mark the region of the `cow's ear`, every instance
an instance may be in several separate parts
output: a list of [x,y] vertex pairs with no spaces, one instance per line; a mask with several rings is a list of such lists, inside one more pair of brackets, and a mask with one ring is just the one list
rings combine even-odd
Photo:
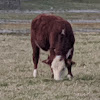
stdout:
[[69,59],[66,60],[68,61],[66,61],[69,66],[76,64],[75,62]]
[[72,61],[71,60],[72,65],[76,64],[76,62]]
[[64,35],[65,35],[65,29],[62,29],[62,30],[61,34]]
[[49,59],[50,58],[49,54],[47,59],[42,61],[44,63],[50,65],[51,63]]
[[48,65],[52,65],[51,64],[50,60],[46,59],[48,60],[43,60],[42,62]]

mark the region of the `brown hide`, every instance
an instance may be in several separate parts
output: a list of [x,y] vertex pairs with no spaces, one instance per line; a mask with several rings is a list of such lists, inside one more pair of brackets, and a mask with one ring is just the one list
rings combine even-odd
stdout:
[[[68,22],[62,18],[57,16],[51,15],[42,14],[38,16],[32,21],[31,28],[31,40],[32,46],[34,50],[33,53],[34,53],[35,49],[34,49],[37,45],[37,48],[40,48],[44,50],[45,51],[51,50],[50,51],[50,56],[48,56],[48,59],[43,62],[50,64],[51,64],[52,61],[56,54],[57,55],[63,55],[61,56],[65,57],[67,53],[70,48],[74,48],[74,45],[73,47],[75,40],[74,35],[72,29],[72,28],[69,22]],[[40,55],[39,54],[39,53],[35,54],[34,55],[33,60],[37,58],[34,58]],[[69,59],[72,59],[73,54],[72,52],[72,55],[70,55]],[[65,34],[61,34],[61,33],[63,29]],[[39,62],[36,60],[33,62],[35,62],[35,64]],[[36,63],[35,61],[37,61]]]

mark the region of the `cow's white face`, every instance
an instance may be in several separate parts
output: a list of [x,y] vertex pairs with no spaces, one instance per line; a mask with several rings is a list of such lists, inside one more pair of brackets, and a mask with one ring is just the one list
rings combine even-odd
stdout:
[[61,61],[61,55],[60,57],[59,55],[55,57],[51,65],[52,71],[53,69],[54,79],[57,80],[63,80],[64,78],[67,74],[67,68],[63,59]]

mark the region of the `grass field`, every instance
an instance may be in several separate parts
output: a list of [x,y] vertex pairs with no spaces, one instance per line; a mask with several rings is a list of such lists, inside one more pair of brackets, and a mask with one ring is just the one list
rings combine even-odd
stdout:
[[[30,28],[32,19],[33,19],[39,14],[33,13],[25,13],[21,12],[23,13],[19,12],[20,13],[9,12],[3,13],[5,12],[0,12],[0,33],[4,32],[5,33],[9,31],[12,33],[30,33]],[[78,31],[82,30],[82,31],[86,30],[85,31],[89,30],[94,31],[94,30],[97,31],[97,29],[100,33],[100,14],[99,12],[97,13],[90,12],[89,14],[89,12],[87,13],[82,12],[78,13],[72,12],[74,13],[68,12],[60,13],[62,12],[56,13],[55,11],[54,15],[60,16],[64,18],[64,19],[69,21],[71,23],[74,30],[74,31]],[[80,21],[81,19],[81,23]]]
[[[76,20],[80,19],[87,20],[85,19],[90,20],[95,20],[100,18],[100,12],[98,13],[93,13],[95,12],[91,13],[92,12],[88,13],[90,12],[87,13],[85,12],[86,13],[82,12],[75,13],[77,12],[73,13],[75,12],[63,12],[65,13],[59,12],[60,13],[54,12],[54,14],[62,17],[67,20],[67,19],[71,20],[78,19]],[[6,20],[4,21],[9,20],[31,20],[35,18],[39,13],[35,14],[36,13],[28,13],[18,12],[20,13],[13,12],[9,12],[3,13],[5,12],[0,12],[0,19],[2,20]],[[47,13],[50,14],[50,12]]]
[[100,9],[100,1],[98,0],[20,0],[22,1],[21,4],[21,10],[28,10],[26,9],[31,10],[62,10],[77,9]]
[[58,82],[51,79],[51,74],[49,66],[45,65],[41,61],[47,58],[48,51],[47,53],[46,53],[42,51],[41,52],[40,60],[38,70],[38,75],[37,79],[32,77],[33,68],[32,55],[32,51],[30,41],[30,35],[10,35],[4,34],[6,35],[0,35],[0,100],[100,100],[100,34],[94,32],[85,34],[84,32],[80,33],[76,32],[75,34],[76,40],[74,57],[73,59],[76,63],[76,64],[72,69],[72,73],[73,71],[74,78],[70,81],[67,79]]
[[[9,30],[17,30],[20,34],[20,30],[28,30],[28,33],[30,32],[30,30],[31,20],[35,18],[37,15],[37,13],[25,12],[22,11],[25,10],[32,10],[34,11],[39,10],[54,11],[54,13],[56,15],[60,16],[69,21],[70,21],[74,31],[76,40],[75,46],[75,50],[73,59],[76,63],[77,64],[73,66],[72,71],[74,78],[70,81],[66,78],[65,80],[61,81],[56,81],[51,78],[51,72],[49,66],[46,65],[42,63],[42,60],[46,59],[49,52],[47,52],[41,51],[40,59],[39,63],[38,72],[38,77],[34,79],[32,75],[33,71],[32,52],[32,50],[30,40],[30,34],[23,35],[25,34],[21,34],[19,35],[17,34],[0,34],[0,100],[100,100],[100,12],[87,12],[89,13],[83,12],[68,12],[65,10],[100,10],[100,0],[35,0],[21,0],[21,6],[20,11],[17,12],[7,11],[6,12],[0,11],[0,33],[2,33],[2,31]],[[90,32],[84,32],[87,30],[93,30]],[[85,20],[82,22],[78,22],[80,20]],[[55,12],[55,11],[60,11],[59,13]],[[73,21],[77,21],[77,22],[73,22]],[[83,22],[86,21],[87,19],[87,22]],[[82,31],[79,30],[81,29]]]

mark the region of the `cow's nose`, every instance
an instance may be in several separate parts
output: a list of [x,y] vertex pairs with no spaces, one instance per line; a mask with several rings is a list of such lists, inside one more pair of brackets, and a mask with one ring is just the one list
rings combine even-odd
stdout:
[[54,77],[55,80],[58,81],[63,80],[63,79],[58,77]]

